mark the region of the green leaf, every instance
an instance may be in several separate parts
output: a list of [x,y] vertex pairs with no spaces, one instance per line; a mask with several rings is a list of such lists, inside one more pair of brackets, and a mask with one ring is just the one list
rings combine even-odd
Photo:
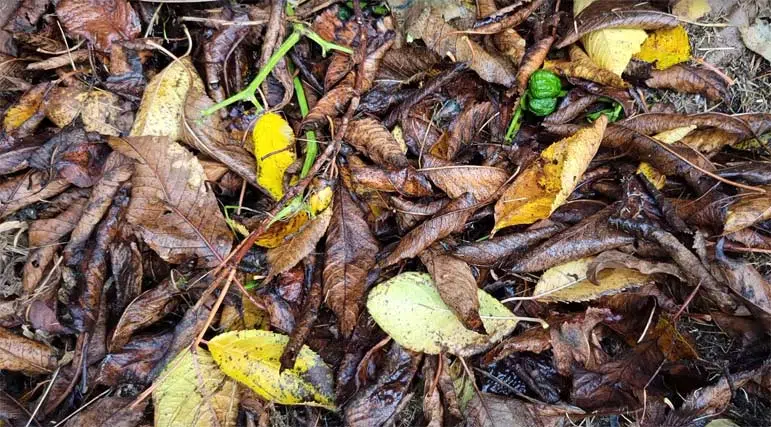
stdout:
[[320,356],[304,345],[300,351],[294,367],[279,373],[280,357],[289,339],[287,336],[267,331],[257,330],[247,330],[220,334],[209,341],[208,346],[215,361],[226,375],[247,386],[264,399],[281,404],[318,406],[334,410],[334,388],[332,371],[323,361]]
[[430,354],[437,354],[444,350],[456,355],[465,357],[481,352],[514,330],[520,318],[515,317],[504,305],[482,290],[478,290],[479,312],[488,335],[480,334],[466,329],[440,297],[429,274],[413,272],[406,272],[378,285],[370,292],[367,303],[367,307],[377,324],[397,342],[405,348]]
[[168,365],[161,375],[152,396],[155,409],[155,427],[193,426],[198,427],[218,426],[222,427],[235,426],[238,414],[239,398],[236,382],[228,378],[218,369],[211,356],[206,350],[198,349],[196,354],[186,348]]

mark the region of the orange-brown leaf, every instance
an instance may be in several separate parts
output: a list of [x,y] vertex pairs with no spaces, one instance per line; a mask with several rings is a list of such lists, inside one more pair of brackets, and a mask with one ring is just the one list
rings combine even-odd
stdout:
[[351,121],[345,135],[345,140],[380,166],[397,169],[401,169],[407,167],[409,163],[399,144],[390,132],[377,120],[370,118],[364,118],[357,120]]

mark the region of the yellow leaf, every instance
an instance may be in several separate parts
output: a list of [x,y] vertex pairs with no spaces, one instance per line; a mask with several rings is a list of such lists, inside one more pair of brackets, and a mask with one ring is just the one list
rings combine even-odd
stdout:
[[184,112],[185,100],[193,82],[193,78],[197,75],[192,63],[188,57],[173,62],[150,80],[145,91],[129,136],[167,136],[173,140],[178,141],[182,139],[182,130],[181,126]]
[[3,120],[3,129],[6,133],[10,133],[18,129],[26,122],[38,113],[41,108],[45,95],[50,88],[50,84],[41,84],[34,87],[20,97],[17,103],[6,110]]
[[636,172],[646,177],[654,186],[656,188],[660,190],[665,186],[667,177],[656,169],[650,163],[646,162],[640,162]]
[[655,64],[655,68],[661,70],[667,69],[673,65],[687,61],[690,57],[690,44],[687,32],[681,25],[670,29],[666,28],[660,29],[653,32],[642,45],[640,50],[634,57],[643,61]]
[[376,323],[400,345],[411,350],[432,354],[437,354],[444,350],[463,357],[472,355],[484,350],[510,333],[516,326],[519,319],[510,312],[504,305],[482,290],[478,290],[479,312],[488,335],[483,335],[465,328],[452,311],[442,300],[429,273],[406,272],[378,285],[370,291],[367,303],[367,308]]
[[560,60],[548,60],[544,62],[543,68],[554,72],[566,77],[574,77],[596,82],[600,84],[620,88],[625,88],[629,86],[620,76],[608,70],[601,68],[596,64],[592,60],[582,49],[575,45],[571,45],[569,51],[570,61]]
[[671,129],[663,131],[653,136],[653,138],[667,144],[673,144],[686,136],[698,127],[695,125],[688,125],[690,126],[685,126]]
[[277,201],[284,195],[283,182],[285,171],[296,159],[294,148],[295,137],[289,124],[279,115],[272,112],[267,112],[256,123],[253,130],[254,154],[256,158],[258,170],[258,181]]
[[771,197],[764,194],[758,195],[745,195],[732,203],[728,208],[725,221],[724,229],[724,233],[730,233],[738,231],[757,223],[771,218]]
[[679,17],[694,21],[699,19],[711,11],[711,7],[708,0],[677,0],[672,9],[672,13]]
[[286,242],[306,225],[311,218],[323,211],[330,205],[333,195],[332,186],[326,185],[320,189],[312,191],[307,203],[301,205],[301,211],[295,213],[283,220],[274,222],[255,242],[255,245],[271,249],[275,248]]
[[597,274],[599,285],[591,282],[587,277],[588,267],[595,257],[589,257],[569,262],[550,268],[543,273],[533,292],[534,295],[545,295],[537,299],[541,301],[554,302],[572,302],[585,301],[598,298],[602,296],[617,293],[629,287],[646,284],[648,276],[633,269],[621,268],[604,269]]
[[195,353],[186,348],[173,360],[168,365],[159,377],[152,395],[155,409],[154,420],[155,427],[175,427],[179,426],[202,427],[218,426],[227,427],[236,425],[239,402],[239,395],[236,382],[228,378],[219,370],[211,356],[206,350],[200,349]]
[[607,116],[601,115],[592,126],[582,129],[572,136],[557,142],[546,148],[538,159],[525,169],[505,191],[495,206],[495,225],[492,233],[506,227],[522,224],[530,224],[540,219],[546,218],[566,201],[599,148],[607,122]]
[[[642,29],[612,28],[590,32],[581,38],[582,42],[586,51],[591,59],[599,66],[620,76],[635,53],[639,51],[641,45],[647,37],[647,33]],[[576,15],[587,6],[597,0],[575,0],[574,5],[574,15]]]
[[320,356],[304,345],[300,351],[294,367],[279,373],[280,357],[289,339],[287,336],[267,331],[255,330],[222,333],[209,341],[208,346],[215,361],[226,375],[247,386],[264,399],[286,405],[300,405],[319,406],[334,410],[334,383],[331,369],[324,363]]

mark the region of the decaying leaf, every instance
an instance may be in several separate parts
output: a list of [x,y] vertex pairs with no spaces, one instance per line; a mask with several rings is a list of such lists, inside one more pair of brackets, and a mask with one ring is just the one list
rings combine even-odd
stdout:
[[330,223],[332,216],[333,207],[330,206],[313,219],[303,228],[288,241],[282,245],[269,250],[267,254],[269,269],[268,277],[271,278],[278,274],[288,271],[315,249],[317,243],[325,234]]
[[482,290],[478,290],[479,312],[487,335],[467,330],[450,309],[442,300],[429,274],[407,272],[399,275],[377,286],[370,291],[367,303],[368,310],[380,327],[405,348],[430,354],[437,354],[444,350],[463,357],[475,354],[489,347],[515,328],[518,320],[508,309]]
[[339,186],[335,194],[335,200],[326,241],[326,257],[323,275],[325,302],[337,315],[343,335],[349,337],[358,320],[359,314],[364,304],[366,277],[369,271],[374,265],[379,246],[371,232],[363,213],[343,186]]
[[141,27],[138,15],[127,0],[63,0],[56,6],[56,12],[64,27],[71,35],[82,37],[88,40],[99,50],[109,52],[114,42],[133,39],[139,36]]
[[279,372],[279,359],[289,339],[287,336],[266,331],[248,330],[221,334],[210,340],[208,345],[214,359],[225,374],[247,386],[264,399],[286,405],[302,405],[319,406],[331,409],[335,409],[332,372],[320,357],[306,346],[302,347],[293,368]]
[[478,286],[469,266],[463,261],[450,255],[442,253],[439,248],[431,248],[419,256],[433,279],[433,283],[443,302],[450,307],[466,328],[484,334],[483,323],[479,313],[479,301],[477,297]]
[[294,133],[286,121],[276,113],[268,112],[261,117],[255,124],[252,134],[254,145],[254,154],[257,160],[258,174],[258,181],[277,201],[284,195],[284,174],[288,167],[295,161],[296,157],[294,150]]
[[498,263],[504,262],[508,257],[518,253],[522,253],[539,242],[550,237],[560,231],[564,230],[565,227],[560,224],[552,224],[526,231],[500,236],[496,236],[488,240],[466,244],[458,247],[453,253],[454,256],[473,265],[486,266],[492,266]]
[[553,71],[565,77],[571,77],[580,78],[616,88],[625,88],[629,85],[616,73],[607,69],[601,68],[578,46],[572,45],[569,50],[570,60],[559,60],[545,61],[542,68]]
[[684,65],[681,64],[670,67],[665,70],[653,70],[650,74],[650,78],[644,81],[646,85],[652,88],[672,89],[680,92],[691,93],[700,93],[712,100],[718,100],[726,98],[727,86],[726,81],[712,70]]
[[149,402],[145,401],[133,406],[132,405],[134,399],[127,397],[122,397],[115,396],[111,397],[105,397],[95,402],[84,410],[68,420],[64,427],[74,427],[87,425],[97,427],[133,427],[137,425],[143,417],[143,413]]
[[598,298],[602,296],[620,292],[627,288],[644,285],[649,281],[648,276],[632,269],[624,268],[618,268],[606,269],[595,275],[596,283],[589,280],[589,267],[595,259],[590,257],[568,262],[551,268],[545,271],[539,280],[533,292],[541,301],[562,302],[571,302],[584,301]]
[[390,132],[379,121],[369,118],[365,118],[350,122],[346,134],[346,140],[358,150],[370,157],[376,164],[389,168],[400,169],[407,167],[409,163],[401,147]]
[[17,335],[6,329],[0,327],[0,369],[16,372],[23,372],[33,375],[45,374],[52,372],[56,369],[56,361],[54,349],[42,343]]
[[566,200],[577,184],[599,147],[607,122],[607,117],[601,116],[592,127],[579,130],[576,134],[551,145],[528,167],[524,170],[505,191],[495,206],[495,223],[493,233],[503,228],[520,224],[528,224],[547,217]]
[[758,222],[771,218],[771,198],[765,194],[744,194],[729,205],[725,219],[724,233],[732,233],[748,227]]
[[157,381],[153,396],[153,404],[155,409],[154,424],[160,427],[170,427],[183,425],[200,427],[219,426],[235,426],[238,413],[239,395],[236,382],[228,378],[217,366],[208,351],[199,348],[194,352],[186,348],[175,358],[171,360]]
[[128,137],[124,138],[111,138],[109,142],[112,148],[137,162],[132,180],[134,186],[127,216],[129,222],[138,227],[146,243],[164,259],[172,263],[180,263],[195,256],[199,266],[215,266],[229,253],[232,246],[232,236],[212,192],[207,188],[203,169],[197,159],[187,149],[165,137]]
[[640,51],[634,56],[638,59],[654,64],[656,69],[661,70],[667,69],[673,65],[687,61],[690,57],[690,42],[686,31],[681,25],[670,29],[666,28],[657,30],[649,35],[649,36],[642,45]]
[[433,159],[427,154],[424,159],[424,167],[421,171],[438,187],[452,198],[457,198],[469,191],[477,201],[484,201],[488,199],[506,183],[510,176],[504,169],[484,166],[457,165]]
[[518,399],[504,397],[489,393],[483,393],[473,397],[469,403],[466,412],[469,427],[495,427],[499,425],[504,425],[522,427],[557,427],[561,425],[565,417],[584,414],[578,407],[562,406],[553,406],[542,404],[528,403]]
[[53,85],[49,83],[42,83],[33,87],[22,96],[17,103],[4,112],[3,123],[3,130],[7,133],[29,133],[44,119],[45,113],[42,107],[44,101]]

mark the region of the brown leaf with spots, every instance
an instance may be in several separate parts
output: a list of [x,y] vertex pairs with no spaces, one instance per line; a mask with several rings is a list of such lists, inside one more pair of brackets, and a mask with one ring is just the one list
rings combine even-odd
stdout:
[[215,266],[230,252],[233,238],[212,192],[207,188],[203,169],[197,159],[186,149],[165,137],[128,137],[124,138],[111,138],[109,142],[113,149],[135,160],[135,171],[132,178],[133,188],[131,201],[127,214],[128,222],[137,227],[146,243],[165,260],[171,263],[180,263],[195,257],[199,266]]
[[366,278],[369,271],[375,264],[375,256],[379,249],[378,243],[373,236],[361,210],[351,197],[346,188],[338,186],[335,195],[326,242],[326,255],[323,276],[323,293],[327,304],[337,316],[343,336],[349,337],[356,324],[364,302]]

